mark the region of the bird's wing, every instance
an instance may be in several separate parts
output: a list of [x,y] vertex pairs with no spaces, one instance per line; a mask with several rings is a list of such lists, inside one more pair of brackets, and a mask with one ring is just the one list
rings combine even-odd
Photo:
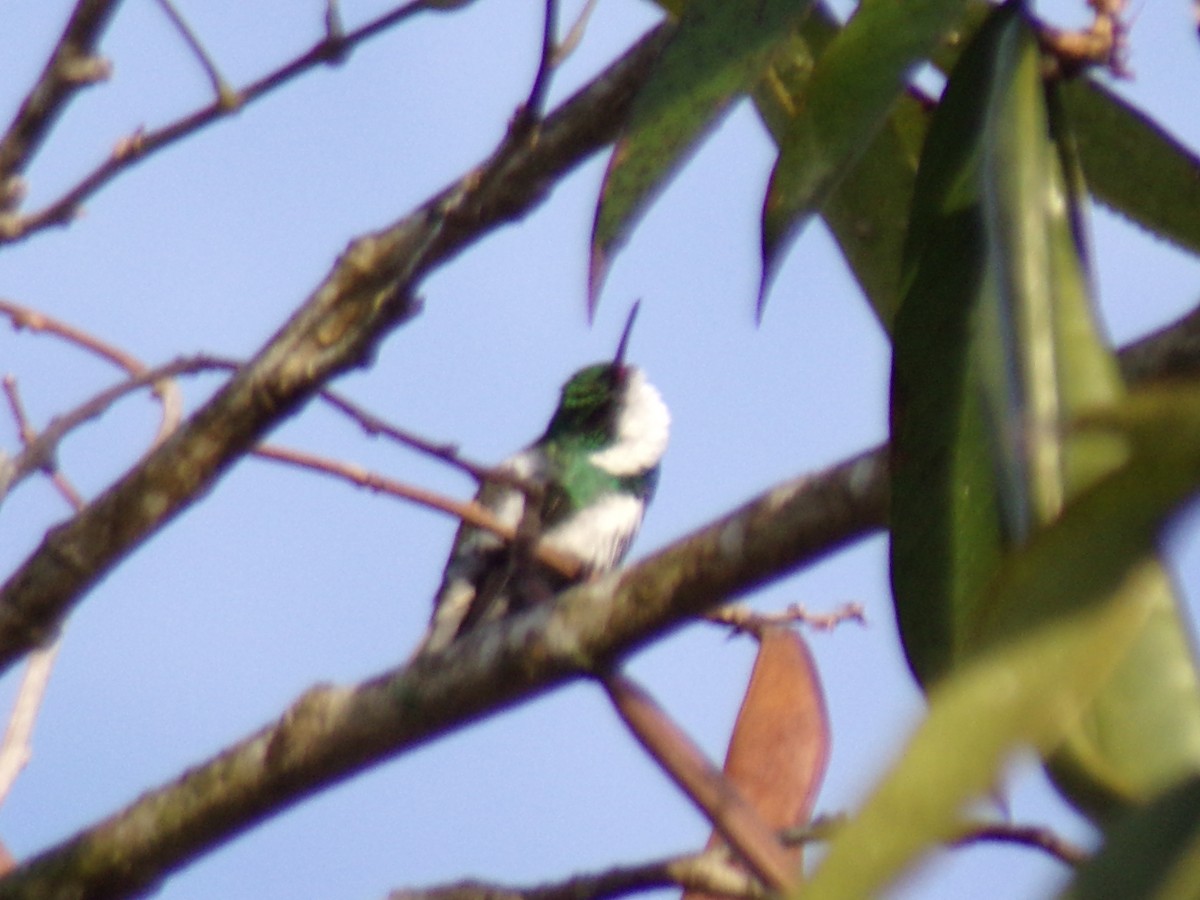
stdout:
[[[507,549],[503,540],[493,533],[464,523],[460,525],[435,599],[430,625],[416,652],[420,654],[440,650],[466,629],[492,613],[497,599],[503,596],[510,574]],[[520,490],[486,481],[475,497],[476,502],[491,511],[501,523],[515,528],[521,519],[524,507],[524,497]],[[537,460],[530,449],[507,459],[498,467],[525,478],[537,476]]]

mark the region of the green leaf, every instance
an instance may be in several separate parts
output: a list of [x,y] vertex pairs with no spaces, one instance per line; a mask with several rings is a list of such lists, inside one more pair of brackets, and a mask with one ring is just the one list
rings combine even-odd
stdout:
[[882,326],[890,333],[899,306],[903,248],[914,191],[920,148],[928,125],[929,113],[920,101],[903,94],[894,106],[887,122],[828,197],[820,213]]
[[1165,239],[1190,252],[1200,253],[1200,158],[1146,116],[1102,86],[1085,78],[1068,83],[1063,89],[1064,104],[1075,125],[1080,155],[1090,189],[1104,204]]
[[[992,790],[1013,750],[1027,744],[1047,753],[1059,742],[1107,678],[1147,613],[1137,581],[1140,570],[1115,568],[1122,576],[1105,590],[1092,582],[1074,598],[1076,609],[993,649],[940,684],[931,694],[928,715],[896,763],[856,817],[835,835],[826,859],[803,890],[804,899],[879,896],[920,854],[960,834],[963,809]],[[1073,571],[1062,566],[1057,546],[1045,553],[1037,541],[1013,561],[997,587],[999,604],[1010,608],[1026,591],[1040,597],[1054,596]],[[1065,541],[1078,547],[1092,539],[1097,521],[1071,517],[1040,536],[1058,545]],[[1087,569],[1090,559],[1071,560]]]
[[[1127,448],[1111,434],[1072,431],[1067,425],[1081,412],[1119,399],[1123,391],[1111,352],[1098,336],[1088,280],[1081,176],[1055,88],[1043,85],[1037,46],[1015,3],[994,14],[962,56],[932,124],[918,180],[906,257],[905,298],[896,322],[893,374],[893,516],[892,577],[897,613],[910,666],[927,687],[958,664],[1015,612],[990,606],[996,599],[979,591],[1005,555],[1059,515],[1065,503],[1122,464]],[[1200,706],[1194,662],[1171,583],[1146,545],[1147,623],[1120,667],[1051,764],[1056,781],[1074,803],[1097,817],[1149,796],[1185,772],[1200,768]]]
[[[1077,432],[1066,427],[1079,413],[1122,397],[1124,390],[1111,349],[1104,344],[1095,321],[1086,260],[1083,180],[1055,83],[1044,85],[1039,50],[1030,29],[1009,33],[1009,47],[999,49],[986,123],[982,178],[990,270],[996,289],[982,297],[980,334],[975,344],[984,358],[983,382],[991,445],[997,450],[998,490],[1007,541],[1018,542],[1059,515],[1065,502],[1122,462],[1126,448],[1111,436]],[[1124,805],[1138,803],[1184,773],[1199,768],[1200,703],[1194,661],[1171,582],[1148,547],[1145,589],[1152,613],[1113,680],[1098,697],[1051,766],[1051,774],[1072,802],[1099,819]]]
[[610,159],[593,228],[589,281],[589,311],[593,310],[613,256],[657,194],[740,96],[744,95],[762,75],[775,48],[808,11],[806,0],[759,0],[752,4],[715,0],[689,0],[677,30],[663,52],[651,76],[634,101],[627,126]]
[[980,356],[989,437],[996,452],[1005,532],[1010,541],[1022,542],[1034,529],[1058,515],[1067,497],[1120,462],[1121,448],[1068,434],[1065,424],[1083,409],[1112,401],[1124,392],[1114,355],[1100,338],[1094,315],[1089,281],[1083,187],[1066,124],[1054,100],[1056,91],[1042,80],[1040,51],[1031,28],[1022,26],[1007,30],[996,50],[983,127],[980,178],[987,249],[988,287],[980,296],[974,349]]
[[914,0],[905,4],[887,0],[862,0],[855,14],[819,60],[781,149],[764,202],[762,250],[763,269],[758,308],[761,317],[767,289],[785,248],[811,214],[820,208],[836,185],[863,152],[883,124],[912,69],[930,54],[939,39],[954,29],[968,0]]
[[[925,105],[913,96],[900,95],[885,124],[827,199],[821,214],[884,329],[890,331],[899,301],[901,254],[913,193],[916,169],[929,118]],[[796,116],[816,58],[822,53],[841,29],[836,19],[823,3],[817,2],[790,42],[780,46],[770,67],[752,93],[759,113],[777,145],[782,144]]]
[[1181,783],[1116,825],[1110,832],[1103,848],[1083,869],[1063,897],[1067,900],[1122,900],[1133,897],[1149,900],[1191,900],[1200,895],[1200,778],[1193,777]]
[[1013,18],[1012,6],[1000,10],[982,25],[960,59],[931,122],[917,176],[909,230],[904,249],[903,300],[895,321],[891,397],[892,496],[891,577],[897,618],[907,659],[919,682],[928,687],[950,669],[973,613],[971,608],[999,563],[1001,551],[1000,517],[982,408],[978,364],[969,352],[972,309],[976,307],[987,265],[979,173],[985,104],[997,44]]
[[1079,421],[1080,432],[1124,443],[1130,454],[1121,466],[1086,489],[1054,521],[1005,558],[979,606],[993,611],[993,618],[956,671],[931,690],[929,712],[902,755],[854,819],[837,834],[822,865],[802,891],[804,899],[876,896],[923,852],[959,834],[963,809],[992,789],[1012,751],[1026,744],[1048,754],[1070,734],[1112,677],[1154,613],[1153,585],[1162,571],[1150,551],[1165,525],[1200,488],[1200,385],[1136,393]]

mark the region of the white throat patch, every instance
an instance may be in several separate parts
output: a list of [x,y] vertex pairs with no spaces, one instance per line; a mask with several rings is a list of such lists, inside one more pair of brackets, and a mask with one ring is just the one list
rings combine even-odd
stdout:
[[637,475],[657,466],[665,452],[669,436],[670,414],[657,389],[648,382],[643,371],[635,367],[629,367],[624,401],[617,414],[615,441],[609,446],[590,454],[589,459],[592,464],[617,477]]

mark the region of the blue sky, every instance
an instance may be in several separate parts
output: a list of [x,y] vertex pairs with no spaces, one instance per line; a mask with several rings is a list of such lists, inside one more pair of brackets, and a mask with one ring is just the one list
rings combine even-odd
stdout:
[[[563,378],[581,365],[611,354],[631,300],[644,298],[630,353],[660,388],[674,412],[672,446],[635,557],[668,543],[781,479],[828,465],[885,438],[888,346],[822,228],[809,227],[777,278],[762,327],[753,326],[760,202],[773,154],[751,110],[740,106],[662,197],[614,263],[593,328],[583,315],[587,241],[604,159],[583,166],[529,219],[491,235],[424,283],[425,313],[387,339],[371,367],[340,379],[337,387],[386,418],[435,439],[456,440],[473,460],[495,461],[541,432]],[[535,5],[494,0],[454,13],[425,15],[362,47],[343,67],[320,71],[131,170],[93,199],[79,222],[0,251],[0,294],[90,330],[152,364],[197,351],[244,357],[261,345],[322,277],[351,236],[393,221],[488,154],[529,85],[541,30]],[[421,633],[455,522],[318,476],[250,459],[95,588],[73,617],[35,736],[34,758],[0,812],[0,836],[19,857],[60,840],[269,721],[314,681],[355,681],[398,663]],[[685,850],[702,844],[708,828],[623,731],[597,688],[580,684],[431,745],[299,805],[169,879],[161,896],[366,897],[471,875],[521,884]],[[843,811],[860,799],[922,709],[891,624],[883,537],[876,537],[754,597],[763,610],[798,601],[820,611],[852,599],[865,604],[870,624],[811,636],[834,716],[834,753],[819,809]],[[123,4],[103,45],[116,77],[74,104],[29,173],[31,208],[52,199],[140,124],[155,127],[208,100],[207,82],[153,3]],[[710,626],[693,626],[634,658],[629,666],[714,758],[721,759],[754,649]],[[1116,341],[1128,340],[1196,303],[1197,263],[1097,209],[1097,271],[1105,317]],[[1147,1],[1131,10],[1131,81],[1119,86],[1192,147],[1200,147],[1197,71],[1200,50],[1187,6]],[[305,46],[320,32],[321,3],[179,3],[232,82],[240,84]],[[42,423],[115,380],[108,368],[53,340],[0,329],[0,371],[14,373],[34,420]],[[271,440],[356,462],[403,480],[465,496],[473,487],[463,476],[389,444],[365,440],[347,422],[314,407],[280,427]],[[1026,850],[988,849],[943,854],[902,896],[955,897],[984,883],[995,897],[1034,897],[1059,880],[1062,869]],[[154,405],[137,397],[64,445],[61,467],[90,496],[132,463],[155,429]],[[2,6],[9,46],[23,49],[0,58],[0,116],[6,120],[41,66],[71,4],[14,2]],[[555,77],[552,101],[584,82],[656,19],[650,3],[609,0],[596,12],[582,45]],[[0,568],[8,572],[67,511],[44,483],[29,483],[0,508]],[[1014,784],[1011,808],[1017,821],[1051,821],[1076,838],[1087,834],[1031,773]],[[1200,596],[1200,541],[1192,527],[1175,538],[1174,563],[1193,600]],[[1058,22],[1081,20],[1081,3],[1038,5]],[[388,7],[345,0],[348,26]],[[183,384],[193,409],[214,389],[214,377]],[[0,448],[15,447],[12,424],[0,419]]]

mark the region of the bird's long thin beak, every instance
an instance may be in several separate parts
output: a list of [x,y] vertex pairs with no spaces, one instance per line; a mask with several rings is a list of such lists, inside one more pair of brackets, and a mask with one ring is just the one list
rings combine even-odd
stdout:
[[633,303],[620,339],[617,350],[612,363],[613,367],[620,367],[624,365],[626,352],[632,328],[640,308],[640,299]]

